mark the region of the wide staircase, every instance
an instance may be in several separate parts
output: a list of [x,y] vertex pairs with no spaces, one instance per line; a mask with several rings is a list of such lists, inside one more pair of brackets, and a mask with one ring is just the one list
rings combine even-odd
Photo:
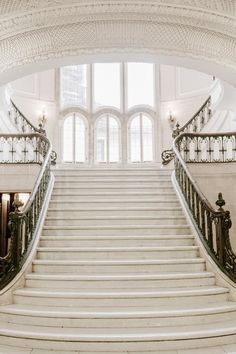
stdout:
[[223,286],[217,285],[214,274],[206,269],[206,264],[199,251],[188,223],[172,186],[170,172],[163,169],[150,168],[102,169],[66,169],[55,169],[55,184],[44,227],[31,272],[26,275],[25,286],[13,292],[13,304],[0,306],[0,353],[62,353],[66,354],[75,353],[165,353],[179,354],[186,353],[235,353],[227,350],[229,343],[236,343],[236,302],[229,301],[229,289]]

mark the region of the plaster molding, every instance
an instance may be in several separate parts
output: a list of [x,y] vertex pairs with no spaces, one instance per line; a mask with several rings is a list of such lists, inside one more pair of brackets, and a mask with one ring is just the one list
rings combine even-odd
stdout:
[[236,55],[236,5],[234,0],[174,0],[112,0],[89,1],[81,0],[62,0],[2,0],[0,7],[0,72],[4,74],[14,70],[22,71],[27,67],[52,60],[85,55],[103,53],[146,53],[156,55],[169,55],[196,59],[210,63],[214,63],[232,70],[236,73],[235,59]]

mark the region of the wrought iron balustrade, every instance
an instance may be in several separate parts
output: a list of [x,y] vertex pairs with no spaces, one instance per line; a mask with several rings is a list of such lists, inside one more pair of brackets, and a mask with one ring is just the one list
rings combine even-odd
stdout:
[[52,149],[50,141],[42,134],[34,133],[32,134],[0,134],[0,140],[1,144],[0,159],[0,164],[39,164],[41,167],[31,195],[23,209],[21,210],[22,204],[20,200],[16,199],[13,204],[14,211],[10,213],[9,217],[10,239],[10,243],[7,255],[4,257],[0,257],[0,289],[6,286],[16,275],[22,267],[33,245],[37,225],[48,188],[51,175],[50,169],[51,163],[51,155]]
[[38,133],[45,134],[45,130],[42,129],[42,127],[37,128],[32,124],[18,108],[11,99],[11,108],[9,111],[9,117],[16,127],[19,132],[22,133]]
[[215,134],[203,134],[183,133],[175,139],[173,149],[175,156],[175,177],[184,198],[191,213],[193,222],[205,247],[212,258],[222,270],[226,274],[234,281],[236,281],[236,256],[231,246],[229,231],[232,225],[229,211],[225,211],[222,206],[226,205],[221,193],[218,194],[218,199],[215,204],[219,207],[217,211],[214,209],[200,189],[190,172],[187,164],[192,162],[197,163],[215,163],[236,162],[236,134],[229,133]]
[[[44,127],[40,123],[38,128],[29,121],[25,116],[14,103],[11,99],[11,108],[9,111],[9,117],[16,127],[19,132],[24,133],[38,133],[46,136],[46,130],[42,128]],[[51,156],[51,161],[52,165],[56,164],[57,157],[57,153],[54,151],[52,151]]]
[[[172,136],[174,138],[175,138],[182,133],[186,132],[191,133],[196,133],[201,132],[205,125],[208,123],[212,116],[211,103],[211,95],[203,104],[201,107],[187,123],[181,127],[177,122],[176,127],[173,131]],[[172,148],[162,152],[161,156],[163,165],[167,165],[169,162],[173,160],[174,156],[174,152]]]

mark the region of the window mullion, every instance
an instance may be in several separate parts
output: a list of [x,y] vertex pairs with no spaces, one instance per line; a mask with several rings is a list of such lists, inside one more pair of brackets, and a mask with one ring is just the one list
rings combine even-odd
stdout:
[[76,117],[75,116],[75,112],[73,115],[73,131],[72,135],[73,139],[72,137],[73,141],[73,161],[75,164],[76,160],[76,125],[75,121]]
[[110,125],[109,116],[107,113],[107,163],[110,163],[110,155],[109,151],[110,141],[109,130],[110,132]]
[[144,114],[140,113],[140,159],[141,157],[140,162],[143,162],[143,115]]

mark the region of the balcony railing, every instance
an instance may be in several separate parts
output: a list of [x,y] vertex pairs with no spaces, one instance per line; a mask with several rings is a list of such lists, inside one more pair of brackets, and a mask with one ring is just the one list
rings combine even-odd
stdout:
[[[11,104],[11,108],[9,111],[9,118],[14,124],[17,130],[21,133],[37,133],[42,134],[46,136],[46,131],[40,123],[38,128],[29,121],[25,116],[14,103],[11,99],[10,104]],[[57,157],[57,153],[53,150],[51,153],[51,161],[52,165],[56,164]]]
[[41,166],[39,173],[30,197],[21,211],[22,203],[17,197],[13,203],[14,210],[9,214],[10,243],[6,257],[0,257],[0,289],[6,286],[16,275],[22,267],[28,256],[32,248],[35,237],[35,233],[47,192],[51,175],[50,169],[51,163],[51,155],[52,149],[50,141],[44,135],[37,133],[31,134],[0,134],[0,164],[10,165],[15,164],[37,164]]
[[175,157],[175,177],[188,208],[191,214],[192,220],[203,244],[212,258],[222,270],[226,274],[234,281],[236,281],[236,256],[231,246],[229,231],[232,225],[229,211],[225,211],[222,206],[226,205],[221,193],[218,194],[218,199],[215,204],[219,207],[217,211],[213,207],[202,192],[191,174],[187,164],[190,163],[217,163],[236,162],[236,133],[208,134],[202,134],[184,133],[175,138],[173,150]]
[[[201,132],[205,125],[208,123],[212,116],[211,103],[211,95],[203,104],[201,107],[187,123],[181,127],[177,122],[176,127],[173,131],[172,136],[174,138],[175,138],[182,133],[196,133]],[[173,149],[170,149],[163,151],[161,155],[163,165],[167,165],[170,161],[172,161],[174,157],[174,153]]]

